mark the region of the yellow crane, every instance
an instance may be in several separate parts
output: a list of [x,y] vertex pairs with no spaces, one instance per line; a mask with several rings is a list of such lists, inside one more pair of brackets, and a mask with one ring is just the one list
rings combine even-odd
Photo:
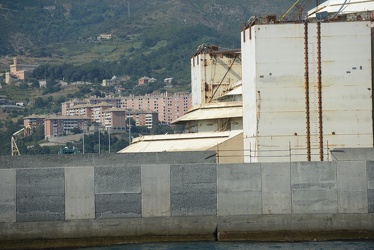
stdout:
[[13,134],[11,138],[11,154],[12,156],[16,155],[20,155],[20,152],[17,145],[17,140],[24,138],[30,135],[32,130],[31,131],[31,127],[25,127],[21,129],[14,133]]

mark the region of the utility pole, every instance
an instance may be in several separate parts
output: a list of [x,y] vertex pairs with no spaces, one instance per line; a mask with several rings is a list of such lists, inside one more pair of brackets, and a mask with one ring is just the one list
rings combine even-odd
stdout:
[[108,127],[108,132],[109,146],[109,153],[111,153],[111,140],[110,133],[111,127]]
[[83,131],[83,155],[85,152],[85,144],[84,137],[85,133]]
[[101,126],[100,125],[98,129],[99,133],[99,155],[101,153],[100,142],[100,134],[101,134],[100,130]]
[[131,145],[131,129],[130,116],[129,115],[128,121],[129,119],[128,125],[129,123],[129,145]]

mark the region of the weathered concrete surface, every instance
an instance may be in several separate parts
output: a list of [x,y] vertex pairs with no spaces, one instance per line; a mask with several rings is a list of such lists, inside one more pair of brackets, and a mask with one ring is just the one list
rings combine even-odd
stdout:
[[332,157],[330,158],[334,161],[360,161],[365,160],[370,161],[374,161],[374,148],[370,147],[372,148],[335,148],[331,150],[330,151]]
[[367,170],[368,188],[368,212],[370,213],[374,213],[374,161],[368,161],[367,164]]
[[108,166],[96,167],[95,170],[95,208],[96,218],[109,218],[132,217],[141,217],[141,165],[133,166],[116,166],[106,165]]
[[335,240],[362,240],[374,238],[374,214],[318,214],[316,215],[283,215],[241,216],[226,218],[218,222],[217,229],[217,237],[218,241],[251,240],[258,241],[284,241]]
[[[172,241],[193,240],[215,240],[216,216],[204,216],[202,217],[171,217],[149,218],[132,218],[89,220],[75,220],[60,222],[44,222],[12,223],[2,224],[0,228],[0,249],[9,248],[9,249],[16,248],[26,242],[28,250],[35,239],[36,241],[36,248],[48,248],[52,246],[63,247],[92,246],[100,245],[104,243],[114,245],[119,243],[142,242]],[[70,243],[70,245],[65,244]]]
[[5,170],[1,170],[0,168],[0,223],[3,222],[16,222],[16,171],[13,169]]
[[150,217],[171,216],[170,193],[170,165],[162,164],[156,165],[142,165],[141,170],[142,196],[142,217]]
[[290,184],[291,180],[290,167],[290,163],[261,163],[262,177],[262,206],[263,214],[291,214],[291,186]]
[[213,215],[217,215],[217,183],[216,164],[186,164],[184,165],[171,165],[171,204],[172,216]]
[[339,213],[368,213],[368,198],[367,194],[368,184],[366,174],[366,161],[339,161],[337,164],[338,193],[338,205]]
[[94,167],[77,167],[75,168],[65,168],[65,220],[88,219],[95,219],[95,206],[94,183]]
[[201,152],[168,152],[146,153],[116,154],[89,154],[67,155],[37,155],[7,156],[0,156],[0,169],[19,168],[30,168],[59,167],[91,166],[95,167],[100,166],[107,166],[109,162],[111,166],[137,165],[153,163],[151,164],[172,164],[195,163],[215,163],[216,160],[214,151],[205,151]]
[[[11,167],[0,168],[0,192],[0,210],[0,248],[33,242],[48,242],[60,247],[112,244],[122,242],[176,240],[213,240],[216,232],[220,241],[240,239],[257,240],[331,239],[355,239],[374,238],[374,162],[357,161],[277,163],[233,164],[198,163],[178,164],[153,164],[125,163],[115,153],[113,162],[108,156],[90,161],[91,165],[73,165],[76,158],[66,158],[68,163],[61,163],[58,159],[43,166],[36,160],[37,167],[19,167],[27,163],[14,156]],[[46,164],[46,158],[37,156]],[[41,245],[47,248],[53,245]],[[34,163],[30,160],[29,165]]]
[[33,221],[64,220],[65,218],[64,211],[65,213],[65,185],[64,168],[45,168],[43,169],[16,169],[16,189],[17,222]]
[[112,219],[88,220],[79,220],[47,222],[9,223],[3,224],[0,228],[0,249],[15,248],[27,243],[28,248],[35,243],[37,248],[87,246],[133,242],[144,242],[210,240],[228,241],[237,240],[282,241],[305,240],[362,239],[374,238],[374,214],[320,214],[318,215],[257,215],[235,216],[193,216],[175,217]]
[[292,198],[292,213],[298,214],[315,213],[315,214],[322,213],[338,213],[338,194],[336,176],[336,162],[299,162],[291,164],[291,176]]
[[296,241],[319,240],[340,240],[344,239],[348,240],[359,239],[374,239],[374,214],[317,214],[313,215],[271,215],[236,217],[227,218],[218,222],[217,229],[217,237],[219,241],[247,240],[264,241]]
[[217,165],[217,215],[221,216],[224,215],[228,216],[233,215],[258,214],[262,214],[261,189],[261,168],[260,164],[234,164],[236,165],[228,164]]
[[107,165],[109,166],[97,167],[95,169],[95,194],[100,194],[123,193],[141,193],[141,165],[133,166],[115,166]]

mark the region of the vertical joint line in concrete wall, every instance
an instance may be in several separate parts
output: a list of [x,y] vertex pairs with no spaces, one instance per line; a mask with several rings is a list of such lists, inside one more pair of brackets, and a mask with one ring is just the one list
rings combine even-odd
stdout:
[[321,22],[317,22],[317,61],[318,67],[317,71],[318,79],[317,77],[318,95],[318,111],[319,131],[319,148],[320,160],[322,161],[324,160],[323,149],[323,133],[322,106],[322,84],[321,73],[322,75],[321,68]]
[[305,102],[306,122],[306,136],[307,156],[307,161],[311,161],[310,130],[310,116],[309,95],[309,70],[308,43],[308,23],[309,22],[305,21],[304,26],[304,67],[305,73],[304,71],[305,80],[304,78],[305,94]]

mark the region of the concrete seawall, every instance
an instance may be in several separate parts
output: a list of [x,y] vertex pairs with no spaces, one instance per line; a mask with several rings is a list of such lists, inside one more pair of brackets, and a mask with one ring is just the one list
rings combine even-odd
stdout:
[[374,161],[304,162],[240,164],[216,164],[212,152],[173,154],[166,153],[125,155],[121,154],[85,155],[0,157],[0,248],[28,248],[63,247],[114,244],[121,242],[137,242],[197,240],[281,240],[374,239]]

